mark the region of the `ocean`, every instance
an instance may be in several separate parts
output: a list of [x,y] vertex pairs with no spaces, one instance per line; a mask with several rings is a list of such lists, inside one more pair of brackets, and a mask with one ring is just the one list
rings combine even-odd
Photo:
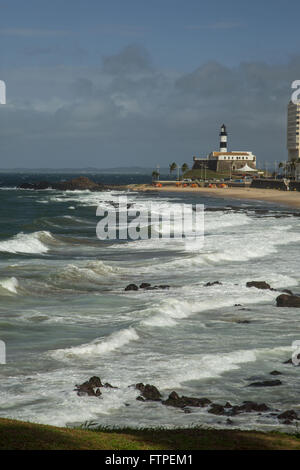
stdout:
[[[229,428],[295,431],[295,425],[282,425],[273,413],[246,413],[234,416],[230,425],[226,416],[211,415],[206,408],[192,408],[189,413],[154,402],[136,401],[139,392],[129,385],[141,382],[155,385],[165,398],[174,390],[180,395],[210,398],[214,403],[239,405],[248,400],[265,403],[273,410],[299,410],[298,390],[300,373],[297,367],[282,363],[292,356],[292,342],[300,339],[299,310],[275,307],[279,292],[246,287],[247,281],[264,280],[275,289],[289,289],[300,295],[298,251],[300,236],[298,210],[263,202],[214,198],[197,194],[114,191],[101,192],[77,191],[72,192],[17,190],[17,185],[23,182],[67,179],[75,175],[0,174],[0,339],[6,343],[7,363],[0,365],[0,416],[60,426],[78,425],[187,427],[192,425]],[[96,237],[97,207],[107,209],[122,196],[126,195],[133,209],[147,209],[150,205],[160,211],[167,211],[181,204],[205,204],[205,231],[204,244],[189,250],[182,240],[166,239],[103,241]],[[77,396],[74,387],[95,375],[119,388],[102,390],[101,397]],[[140,175],[90,175],[98,182],[122,184],[150,181],[151,177]],[[281,372],[282,385],[275,387],[249,387],[250,382],[275,379],[270,373],[273,369]],[[129,283],[169,284],[170,289],[124,291]],[[215,280],[221,284],[204,285]]]

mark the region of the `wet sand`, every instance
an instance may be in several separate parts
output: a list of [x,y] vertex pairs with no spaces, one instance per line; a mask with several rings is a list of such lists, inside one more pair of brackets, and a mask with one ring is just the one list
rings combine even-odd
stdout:
[[300,208],[300,193],[296,191],[283,191],[272,189],[242,188],[202,188],[198,187],[196,188],[186,187],[186,188],[171,186],[165,186],[158,188],[146,184],[142,185],[130,185],[129,189],[137,191],[146,191],[169,192],[176,192],[185,193],[189,192],[201,195],[224,198],[242,199],[264,201],[271,203],[284,205],[297,208]]

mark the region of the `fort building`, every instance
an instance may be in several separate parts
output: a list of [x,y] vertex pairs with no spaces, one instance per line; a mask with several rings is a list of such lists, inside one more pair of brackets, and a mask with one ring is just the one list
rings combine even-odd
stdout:
[[206,168],[215,171],[230,171],[243,170],[246,172],[256,170],[256,157],[251,151],[228,151],[228,136],[226,127],[223,123],[219,136],[220,136],[219,151],[210,152],[206,158],[201,158],[193,157],[194,164],[193,165],[193,169],[197,169]]

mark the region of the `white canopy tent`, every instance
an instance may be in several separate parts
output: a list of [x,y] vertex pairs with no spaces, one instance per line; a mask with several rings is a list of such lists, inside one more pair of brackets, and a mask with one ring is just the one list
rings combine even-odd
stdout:
[[257,172],[257,170],[250,167],[247,164],[243,167],[235,170],[235,172],[243,173],[246,172]]

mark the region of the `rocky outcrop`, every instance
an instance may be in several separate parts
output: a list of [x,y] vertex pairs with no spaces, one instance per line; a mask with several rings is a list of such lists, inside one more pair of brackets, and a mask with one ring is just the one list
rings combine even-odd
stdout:
[[125,291],[136,291],[140,289],[138,288],[145,290],[163,290],[168,289],[171,287],[168,285],[157,285],[151,286],[151,284],[147,283],[143,282],[145,283],[140,284],[139,288],[136,284],[128,284],[130,285],[126,286]]
[[184,408],[189,406],[194,407],[204,407],[208,406],[211,402],[209,399],[205,398],[197,398],[184,396],[180,397],[179,396],[174,390],[169,396],[167,400],[161,402],[165,405],[180,408]]
[[136,291],[138,290],[138,286],[135,284],[130,284],[126,286],[125,291]]
[[248,385],[250,387],[270,387],[282,385],[282,382],[279,380],[268,380],[264,381],[254,382]]
[[222,285],[222,283],[218,281],[212,281],[214,282],[209,282],[204,285],[204,287],[208,287],[216,285]]
[[82,384],[78,385],[76,383],[75,390],[76,392],[77,390],[77,395],[80,396],[85,396],[83,395],[98,397],[101,395],[100,387],[104,387],[103,386],[99,377],[93,376],[87,381]]
[[281,421],[283,421],[283,424],[292,424],[292,421],[297,420],[299,419],[297,413],[293,410],[288,410],[278,415],[278,419]]
[[248,288],[254,287],[258,289],[267,289],[271,290],[271,287],[267,282],[263,281],[251,281],[246,283],[246,287],[250,287]]
[[300,296],[291,295],[285,294],[280,294],[276,299],[277,308],[278,307],[289,307],[300,308]]
[[80,396],[86,396],[84,395],[99,397],[101,394],[100,387],[115,389],[118,388],[111,385],[111,384],[107,382],[103,385],[100,378],[96,376],[93,376],[87,381],[79,385],[75,384],[75,391],[77,391],[77,395]]
[[218,415],[222,415],[226,414],[225,409],[225,407],[219,404],[213,403],[208,411],[208,413]]
[[[184,396],[179,396],[176,391],[172,391],[166,400],[162,400],[162,396],[159,390],[153,385],[141,383],[139,383],[128,386],[140,391],[140,395],[135,399],[144,402],[150,401],[159,402],[163,405],[182,409],[183,412],[188,413],[192,412],[191,408],[195,407],[200,408],[207,408],[207,412],[214,415],[227,417],[227,424],[234,424],[229,418],[230,417],[245,413],[264,413],[272,411],[269,406],[264,403],[259,403],[252,401],[245,401],[240,405],[232,405],[229,401],[224,405],[218,403],[214,403],[207,398],[200,398]],[[112,389],[117,388],[108,383],[102,384],[101,380],[98,376],[93,376],[87,381],[80,385],[76,385],[75,390],[80,397],[85,395],[97,397],[101,396],[100,388],[104,387]],[[293,421],[299,420],[297,413],[293,410],[287,410],[281,413],[275,409],[269,415],[277,418],[281,424],[293,424]],[[277,380],[272,381],[258,382],[250,384],[250,386],[270,386],[281,385],[281,382]],[[127,402],[124,406],[130,406]]]
[[161,395],[159,391],[155,386],[148,384],[144,385],[143,383],[140,383],[136,384],[136,389],[137,389],[141,392],[141,396],[136,398],[140,400],[143,398],[145,402],[146,401],[161,401]]
[[66,191],[64,190],[86,190],[95,191],[103,189],[103,186],[98,184],[86,177],[80,176],[82,177],[75,178],[65,182],[52,183],[51,186],[54,189]]
[[53,182],[43,181],[36,183],[24,183],[19,186],[20,189],[31,189],[36,190],[53,189],[65,191],[68,190],[84,190],[97,191],[101,191],[107,187],[103,185],[96,183],[90,179],[81,175],[80,177],[74,178],[68,181],[57,182]]
[[231,415],[234,415],[242,413],[259,412],[265,412],[270,410],[270,409],[265,403],[261,403],[261,404],[255,402],[249,401],[244,401],[242,405],[238,406],[232,406],[230,412]]
[[148,290],[157,290],[164,289],[168,289],[171,287],[168,285],[156,285],[154,286],[150,286],[145,289]]

